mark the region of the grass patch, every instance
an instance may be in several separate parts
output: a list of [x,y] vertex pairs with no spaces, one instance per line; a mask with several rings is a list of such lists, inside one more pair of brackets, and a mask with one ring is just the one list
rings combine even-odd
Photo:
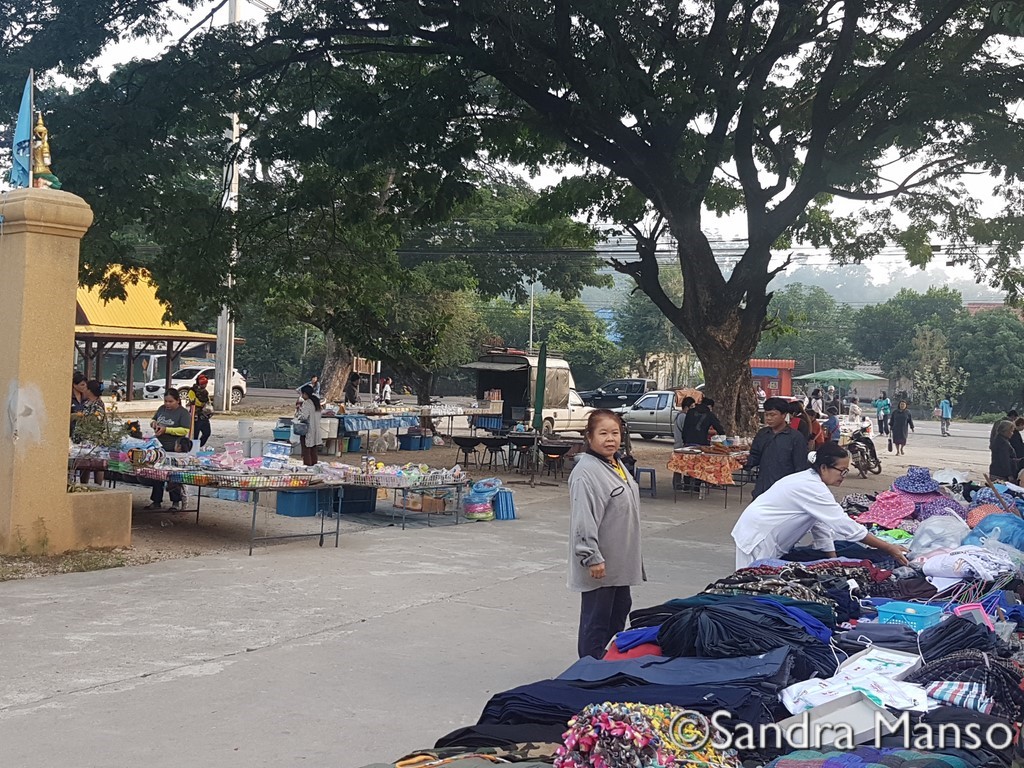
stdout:
[[23,579],[55,574],[78,573],[110,569],[150,562],[150,556],[126,550],[86,550],[55,556],[8,556],[0,555],[0,582]]

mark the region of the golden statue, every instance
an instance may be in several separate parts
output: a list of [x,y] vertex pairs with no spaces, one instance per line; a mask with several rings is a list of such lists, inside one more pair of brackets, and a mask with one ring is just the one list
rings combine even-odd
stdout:
[[33,146],[32,150],[33,168],[33,186],[39,188],[61,189],[61,182],[52,172],[50,168],[51,158],[48,140],[48,131],[44,123],[42,113],[39,111],[37,122],[33,130]]

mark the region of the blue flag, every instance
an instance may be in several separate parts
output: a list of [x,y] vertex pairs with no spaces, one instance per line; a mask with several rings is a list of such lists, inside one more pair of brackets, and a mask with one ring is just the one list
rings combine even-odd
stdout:
[[31,74],[27,81],[22,99],[13,141],[13,162],[10,177],[11,186],[15,188],[30,187],[31,183],[32,123],[33,79]]

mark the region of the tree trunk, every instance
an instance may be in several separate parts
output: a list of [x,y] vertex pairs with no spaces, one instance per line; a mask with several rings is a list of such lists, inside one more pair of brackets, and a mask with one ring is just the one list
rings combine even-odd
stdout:
[[[435,378],[435,374],[431,371],[425,372],[413,372],[410,376],[416,387],[417,405],[426,407],[430,405]],[[430,416],[420,416],[421,426],[424,430],[430,430],[432,433],[436,433],[436,428]]]
[[350,374],[353,369],[354,355],[351,349],[339,343],[331,331],[325,331],[325,338],[326,355],[324,365],[320,379],[322,395],[325,401],[338,403],[343,402],[343,389]]
[[[705,377],[705,395],[715,400],[715,412],[730,435],[752,436],[758,429],[756,392],[749,363],[755,352],[766,317],[768,300],[767,289],[768,276],[748,270],[741,273],[735,272],[726,282],[715,260],[709,242],[700,229],[699,216],[690,216],[669,222],[678,243],[679,262],[683,277],[684,291],[682,306],[677,309],[665,294],[658,281],[653,242],[644,243],[639,249],[643,266],[635,276],[640,286],[687,339],[702,365]],[[767,263],[771,252],[766,248],[750,255]]]

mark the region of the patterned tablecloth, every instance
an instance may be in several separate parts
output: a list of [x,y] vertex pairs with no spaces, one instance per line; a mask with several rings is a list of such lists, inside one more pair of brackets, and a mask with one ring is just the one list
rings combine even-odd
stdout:
[[747,454],[732,454],[728,455],[704,454],[673,453],[667,465],[669,470],[715,485],[736,485],[732,474],[742,469],[744,465],[741,459],[745,459]]
[[500,430],[503,425],[503,417],[500,415],[491,415],[475,414],[469,416],[470,426],[477,429],[494,430]]
[[384,430],[410,427],[419,425],[419,416],[370,417],[358,415],[342,415],[337,417],[341,423],[341,432],[362,432],[372,430]]

